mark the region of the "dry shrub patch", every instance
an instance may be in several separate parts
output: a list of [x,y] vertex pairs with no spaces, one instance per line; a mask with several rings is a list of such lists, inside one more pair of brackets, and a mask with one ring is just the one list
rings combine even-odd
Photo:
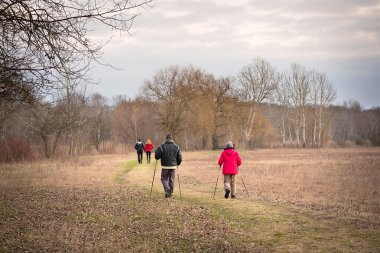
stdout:
[[27,161],[34,160],[36,156],[31,144],[30,143],[27,139],[22,137],[12,136],[13,137],[8,137],[4,139],[0,139],[0,163],[3,162],[8,162],[6,163],[12,162]]

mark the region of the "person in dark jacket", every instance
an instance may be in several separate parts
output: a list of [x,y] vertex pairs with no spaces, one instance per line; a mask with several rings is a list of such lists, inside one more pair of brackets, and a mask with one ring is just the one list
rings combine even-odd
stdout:
[[242,163],[241,157],[240,156],[238,152],[234,150],[234,146],[232,142],[228,141],[223,152],[221,154],[218,161],[219,166],[223,165],[223,169],[222,172],[224,176],[224,180],[225,198],[228,198],[230,193],[231,193],[231,198],[235,198],[236,196],[235,175],[238,174],[238,168]]
[[138,158],[138,163],[141,164],[142,164],[143,154],[145,147],[143,143],[142,144],[141,139],[138,139],[138,140],[135,145],[135,148],[137,152]]
[[182,156],[180,147],[174,143],[173,138],[171,134],[167,134],[166,139],[160,146],[158,146],[155,152],[155,160],[161,160],[161,165],[162,169],[161,176],[161,180],[165,193],[165,197],[168,198],[172,197],[174,188],[175,174],[176,170],[182,161]]

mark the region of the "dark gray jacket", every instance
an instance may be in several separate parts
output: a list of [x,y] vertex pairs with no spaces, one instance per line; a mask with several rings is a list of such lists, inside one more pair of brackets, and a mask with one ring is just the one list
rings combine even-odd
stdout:
[[138,142],[136,142],[135,147],[135,148],[137,151],[142,153],[143,152],[145,147],[144,148],[144,144],[140,141]]
[[165,168],[174,169],[181,164],[182,160],[182,157],[181,150],[178,145],[174,143],[174,141],[170,139],[166,139],[164,143],[163,143],[159,146],[158,147],[155,152],[155,159],[157,160],[161,159],[161,165],[165,170]]

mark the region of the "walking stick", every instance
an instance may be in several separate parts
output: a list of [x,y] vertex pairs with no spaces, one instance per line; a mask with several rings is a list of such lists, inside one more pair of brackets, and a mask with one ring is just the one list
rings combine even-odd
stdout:
[[241,173],[240,177],[244,186],[248,197],[249,197],[249,194],[247,188],[243,179],[243,177]]
[[156,171],[157,163],[157,159],[156,161],[154,171],[154,173],[151,186],[150,195],[151,197],[153,185]]
[[177,175],[179,187],[180,195],[180,199],[182,196],[181,192],[180,179],[178,169],[178,165],[177,167]]
[[217,187],[218,182],[219,174],[221,167],[221,165],[218,172],[218,174],[215,187],[213,197],[213,199],[215,199],[215,195]]

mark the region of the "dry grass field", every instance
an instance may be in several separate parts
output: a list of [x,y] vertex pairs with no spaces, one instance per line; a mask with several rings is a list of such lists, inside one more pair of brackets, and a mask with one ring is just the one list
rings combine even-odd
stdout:
[[[218,172],[217,160],[221,151],[183,152],[184,160],[178,171],[181,185],[181,198],[177,179],[174,199],[164,199],[160,179],[160,166],[157,166],[152,196],[149,195],[155,163],[138,165],[134,154],[91,156],[68,160],[0,165],[0,252],[378,252],[380,248],[380,148],[346,148],[341,149],[291,149],[240,151],[243,161],[241,173],[249,192],[247,197],[240,177],[237,178],[238,194],[235,200],[223,199],[222,177]],[[219,177],[215,199],[212,198],[217,177]]]
[[[317,210],[329,209],[346,215],[363,217],[380,223],[380,149],[366,148],[368,149],[308,149],[304,150],[296,149],[244,151],[240,152],[243,162],[241,169],[241,174],[250,194],[250,199],[267,201],[303,206]],[[216,163],[220,152],[212,153],[205,155],[196,152],[187,154],[181,173],[185,179],[190,176],[190,182],[198,181],[193,189],[202,192],[208,192],[210,189],[209,185],[215,183],[218,167]],[[241,179],[237,178],[241,198],[247,198]]]

